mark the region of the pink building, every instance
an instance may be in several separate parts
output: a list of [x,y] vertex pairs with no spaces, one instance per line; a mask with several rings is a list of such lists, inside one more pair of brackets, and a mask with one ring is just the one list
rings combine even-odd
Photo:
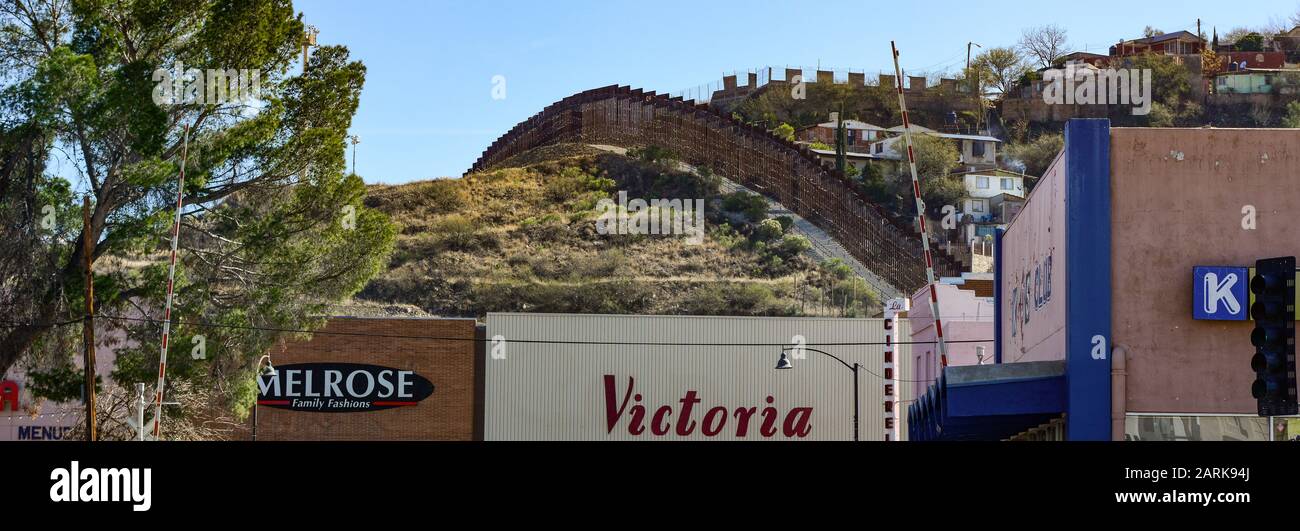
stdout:
[[[948,365],[955,366],[994,364],[994,303],[992,274],[967,274],[962,277],[941,279],[937,292],[946,342],[955,342],[947,345]],[[911,309],[908,315],[912,330],[911,334],[913,362],[910,379],[916,382],[910,399],[916,399],[939,377],[942,365],[936,345],[930,342],[937,340],[929,302],[929,287],[924,287],[912,296]],[[986,341],[981,343],[963,341]]]

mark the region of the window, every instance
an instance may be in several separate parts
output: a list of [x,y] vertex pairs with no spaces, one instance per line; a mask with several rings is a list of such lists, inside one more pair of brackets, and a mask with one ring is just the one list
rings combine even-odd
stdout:
[[983,157],[985,153],[985,142],[974,141],[976,142],[972,142],[972,147],[971,151],[973,157]]
[[984,201],[980,200],[972,200],[972,211],[975,212],[980,212],[980,213],[984,212]]
[[1013,190],[1013,180],[1010,178],[1001,178],[1001,190]]
[[1125,422],[1125,440],[1151,441],[1269,441],[1269,419],[1252,415],[1232,416],[1175,416],[1127,415]]
[[977,176],[977,188],[982,189],[989,189],[989,178],[984,176]]

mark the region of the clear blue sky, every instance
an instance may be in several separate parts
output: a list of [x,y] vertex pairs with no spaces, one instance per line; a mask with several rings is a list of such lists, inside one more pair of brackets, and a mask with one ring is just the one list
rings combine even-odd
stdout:
[[[565,96],[587,89],[617,83],[666,93],[718,80],[724,72],[785,64],[861,69],[871,72],[891,70],[889,40],[897,40],[905,71],[956,71],[963,65],[968,40],[989,47],[1014,45],[1023,28],[1056,22],[1068,30],[1072,48],[1104,53],[1107,46],[1123,38],[1139,37],[1147,24],[1165,31],[1194,30],[1199,16],[1207,34],[1216,26],[1221,35],[1236,26],[1257,27],[1297,12],[1297,0],[1249,0],[1250,5],[1214,0],[1151,2],[1096,0],[1081,2],[866,1],[643,1],[509,0],[505,1],[379,0],[300,0],[294,4],[308,23],[319,27],[321,44],[345,44],[368,68],[366,84],[352,132],[360,137],[356,170],[370,183],[398,183],[462,174],[491,142],[518,122]],[[505,76],[506,99],[492,99],[492,77]]]

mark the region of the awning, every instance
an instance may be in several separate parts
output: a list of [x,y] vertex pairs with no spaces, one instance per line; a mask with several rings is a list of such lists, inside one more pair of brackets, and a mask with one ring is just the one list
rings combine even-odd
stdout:
[[908,419],[909,439],[915,441],[954,440],[1001,440],[1044,423],[1062,414],[1066,407],[1065,361],[1045,361],[971,366],[951,366],[944,369],[938,381],[930,386],[926,393],[910,406]]

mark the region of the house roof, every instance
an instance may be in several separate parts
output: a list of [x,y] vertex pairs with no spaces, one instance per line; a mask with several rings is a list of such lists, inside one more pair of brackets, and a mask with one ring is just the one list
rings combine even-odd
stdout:
[[1120,44],[1153,44],[1173,40],[1180,40],[1184,39],[1193,40],[1200,42],[1206,42],[1201,37],[1184,30],[1176,32],[1168,33],[1149,37],[1124,41]]
[[1061,56],[1061,59],[1086,58],[1108,59],[1110,57],[1106,55],[1082,51],[1077,51]]
[[1260,74],[1267,73],[1271,74],[1290,73],[1300,74],[1300,69],[1281,69],[1249,68],[1230,71],[1226,71],[1215,74],[1216,77],[1222,76],[1248,74]]
[[999,176],[1016,177],[1035,178],[1033,176],[999,168],[986,170],[976,170],[953,172],[949,175],[959,176],[972,175],[982,175]]
[[[971,135],[942,133],[913,124],[911,131],[917,133],[943,138],[962,140],[983,141],[1000,143],[1003,141],[995,137],[982,135]],[[878,141],[892,143],[898,140],[902,136],[895,136]],[[894,132],[902,132],[901,126]],[[896,128],[890,128],[893,132]]]
[[[874,130],[885,131],[885,129],[879,126],[857,120],[845,119],[843,123],[846,129],[863,130]],[[830,128],[836,128],[838,123],[832,121],[821,123],[816,125],[817,127]]]
[[987,198],[991,203],[1014,202],[1022,203],[1026,202],[1026,198],[1021,196],[1010,194],[1004,192]]
[[[847,151],[845,153],[846,158],[880,159],[885,157],[877,155],[866,153]],[[809,150],[819,155],[830,156],[836,156],[836,152],[833,150],[828,150],[809,148]]]
[[[915,124],[910,124],[909,130],[913,132],[934,133],[937,131]],[[896,132],[903,132],[905,128],[901,125],[899,125],[888,128],[887,131]]]
[[996,137],[981,135],[968,135],[960,134],[938,133],[933,136],[938,136],[942,138],[947,138],[963,140],[985,141],[1001,143],[1002,141]]

